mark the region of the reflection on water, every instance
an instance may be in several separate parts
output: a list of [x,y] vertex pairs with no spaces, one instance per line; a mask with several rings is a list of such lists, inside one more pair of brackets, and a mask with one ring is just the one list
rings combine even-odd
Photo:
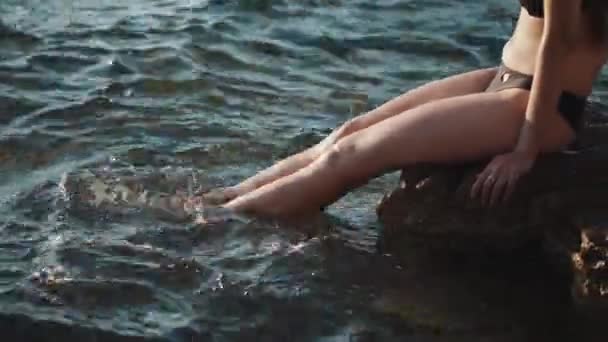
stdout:
[[[227,1],[185,0],[122,1],[80,0],[61,1],[7,0],[0,2],[0,304],[0,327],[9,340],[55,336],[62,340],[241,341],[390,341],[487,341],[558,340],[573,334],[567,294],[534,257],[513,263],[488,262],[488,267],[456,259],[451,266],[431,264],[413,252],[412,259],[397,261],[375,248],[379,230],[373,208],[382,193],[395,182],[395,174],[378,179],[340,201],[324,216],[299,225],[236,219],[203,227],[177,212],[150,210],[150,205],[133,205],[142,193],[156,196],[188,194],[235,182],[278,159],[321,140],[336,125],[414,86],[450,74],[497,63],[502,45],[510,32],[517,4],[499,1],[294,1],[249,0]],[[89,187],[92,178],[111,200],[91,206]],[[607,89],[600,80],[598,95]]]

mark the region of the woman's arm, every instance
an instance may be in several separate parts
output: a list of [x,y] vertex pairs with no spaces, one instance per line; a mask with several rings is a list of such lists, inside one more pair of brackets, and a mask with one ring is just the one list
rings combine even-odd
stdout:
[[544,113],[556,111],[559,97],[563,90],[561,84],[561,75],[564,65],[564,61],[576,38],[578,28],[582,19],[581,6],[582,0],[544,0],[544,28],[535,64],[534,79],[525,116],[525,118],[515,150],[536,155],[539,149],[538,144],[539,133],[543,125]]
[[582,18],[581,7],[582,0],[544,0],[544,22],[543,33],[535,62],[534,79],[525,115],[525,119],[520,131],[519,137],[514,150],[508,153],[495,156],[492,160],[478,176],[471,189],[471,197],[481,197],[482,204],[493,205],[501,199],[507,200],[514,190],[515,185],[521,176],[532,168],[540,149],[539,144],[548,113],[555,112],[562,90],[562,71],[570,50],[575,42]]

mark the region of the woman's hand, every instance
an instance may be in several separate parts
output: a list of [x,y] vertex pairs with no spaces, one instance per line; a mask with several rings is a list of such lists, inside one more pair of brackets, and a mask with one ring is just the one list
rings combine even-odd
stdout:
[[492,206],[498,202],[502,196],[502,201],[507,201],[513,192],[516,184],[520,177],[529,171],[532,167],[536,159],[536,153],[532,152],[516,150],[512,152],[495,156],[482,172],[478,175],[476,180],[471,189],[471,198],[475,199],[481,197],[481,203],[485,206]]

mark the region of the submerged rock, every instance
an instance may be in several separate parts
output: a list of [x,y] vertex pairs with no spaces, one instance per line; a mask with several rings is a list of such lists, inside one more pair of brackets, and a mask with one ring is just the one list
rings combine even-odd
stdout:
[[402,170],[400,185],[385,195],[377,207],[377,213],[383,226],[381,248],[393,254],[403,254],[404,249],[426,251],[431,256],[469,255],[481,260],[487,255],[501,255],[508,258],[515,253],[528,253],[532,250],[543,254],[560,271],[571,280],[574,303],[585,312],[608,311],[608,167],[608,116],[600,114],[607,111],[596,103],[589,106],[588,120],[575,146],[568,150],[540,157],[531,172],[521,179],[510,202],[490,209],[481,207],[479,203],[470,199],[469,193],[476,176],[489,160],[459,165],[422,165]]

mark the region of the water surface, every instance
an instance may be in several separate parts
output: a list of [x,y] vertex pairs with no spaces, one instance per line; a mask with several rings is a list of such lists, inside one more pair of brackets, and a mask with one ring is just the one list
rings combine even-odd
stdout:
[[[325,224],[312,223],[318,232],[312,236],[292,227],[277,227],[270,223],[233,221],[212,228],[164,219],[135,210],[90,210],[61,181],[90,171],[112,180],[133,179],[151,191],[191,191],[234,183],[276,160],[318,141],[341,122],[415,86],[459,72],[498,64],[502,45],[509,36],[518,7],[516,1],[390,0],[365,1],[201,0],[5,0],[0,3],[0,315],[0,327],[9,332],[20,331],[31,338],[56,335],[66,340],[253,341],[444,341],[469,340],[515,341],[527,337],[566,336],[554,330],[569,319],[560,313],[568,306],[567,294],[546,289],[552,279],[529,280],[517,275],[508,278],[502,270],[436,269],[396,261],[376,248],[379,229],[373,208],[383,192],[395,184],[396,174],[384,176],[344,198],[331,208]],[[536,260],[524,260],[521,269],[543,268]],[[608,89],[602,77],[595,92],[599,97]]]

